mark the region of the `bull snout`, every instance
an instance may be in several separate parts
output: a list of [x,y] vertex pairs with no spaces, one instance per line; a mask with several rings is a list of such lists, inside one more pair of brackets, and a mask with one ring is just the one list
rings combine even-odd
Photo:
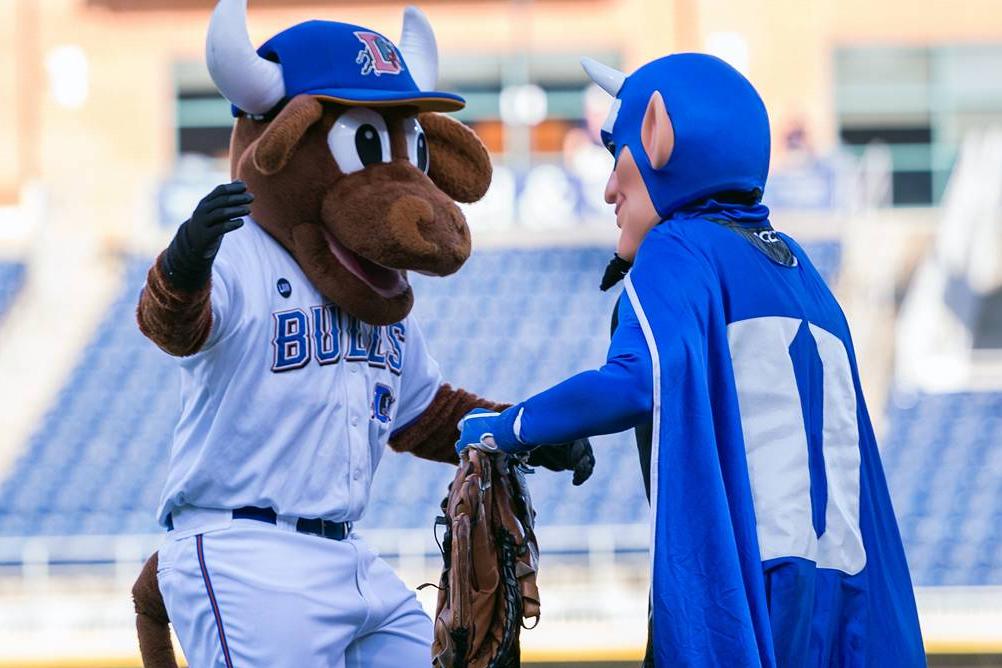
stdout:
[[410,270],[442,276],[456,272],[469,257],[471,247],[469,230],[462,213],[454,202],[437,188],[424,174],[408,164],[396,163],[367,168],[368,178],[353,189],[351,176],[344,179],[324,202],[324,223],[341,244],[366,259],[392,269]]
[[411,238],[410,244],[415,257],[425,258],[428,263],[437,264],[441,275],[453,273],[464,263],[469,254],[461,242],[465,236],[466,224],[456,206],[439,207],[437,211],[435,206],[426,199],[412,195],[404,195],[391,203],[387,216],[389,226],[401,236]]

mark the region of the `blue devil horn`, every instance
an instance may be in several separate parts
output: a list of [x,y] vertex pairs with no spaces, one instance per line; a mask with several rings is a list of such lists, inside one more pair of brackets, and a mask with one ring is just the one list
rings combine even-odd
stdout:
[[582,66],[592,81],[613,97],[617,96],[626,78],[626,74],[620,71],[603,64],[589,57],[585,57],[580,60]]

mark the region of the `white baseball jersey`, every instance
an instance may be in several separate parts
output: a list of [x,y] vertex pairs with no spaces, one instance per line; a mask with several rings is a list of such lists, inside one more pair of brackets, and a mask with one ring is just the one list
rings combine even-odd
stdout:
[[196,355],[182,359],[181,414],[175,431],[167,479],[158,512],[159,521],[165,525],[167,513],[181,506],[224,509],[252,506],[272,508],[280,515],[354,522],[361,517],[367,501],[372,478],[391,433],[417,418],[429,405],[442,381],[438,366],[428,354],[420,330],[411,318],[382,328],[360,322],[332,304],[316,290],[289,253],[249,217],[242,228],[226,236],[213,265],[211,298],[213,322],[208,341]]

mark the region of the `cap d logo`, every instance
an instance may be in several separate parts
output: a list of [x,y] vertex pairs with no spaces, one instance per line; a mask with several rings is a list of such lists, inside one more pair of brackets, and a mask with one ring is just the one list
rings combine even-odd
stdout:
[[399,74],[403,69],[403,65],[395,47],[390,41],[381,35],[371,32],[360,31],[353,34],[362,42],[363,46],[356,59],[356,64],[362,64],[361,75],[374,74],[378,76],[382,74]]

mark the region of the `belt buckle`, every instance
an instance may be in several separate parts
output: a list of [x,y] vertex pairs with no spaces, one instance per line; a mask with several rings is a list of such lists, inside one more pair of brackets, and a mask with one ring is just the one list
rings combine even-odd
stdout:
[[348,537],[351,531],[351,523],[347,522],[338,522],[319,518],[311,520],[300,518],[297,523],[297,531],[321,537],[340,541]]
[[346,539],[350,531],[350,524],[346,522],[337,522],[324,520],[322,526],[322,532],[324,537],[340,541]]

